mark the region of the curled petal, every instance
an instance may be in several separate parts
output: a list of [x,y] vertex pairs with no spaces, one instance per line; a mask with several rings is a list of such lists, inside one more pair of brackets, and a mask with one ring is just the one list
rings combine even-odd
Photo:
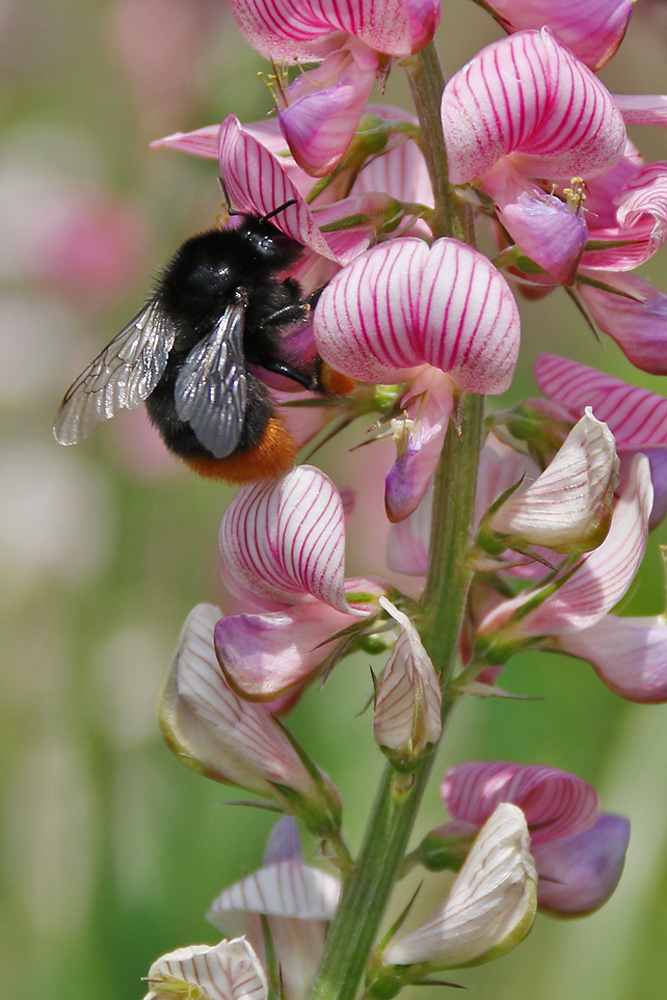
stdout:
[[[617,502],[608,535],[599,547],[584,557],[574,573],[557,589],[545,588],[543,601],[539,602],[535,591],[528,592],[501,605],[488,615],[478,629],[483,644],[493,640],[494,634],[512,618],[515,623],[513,627],[518,636],[555,636],[588,628],[602,618],[625,595],[633,580],[644,555],[653,496],[648,460],[643,456],[635,456],[627,486]],[[533,606],[533,610],[521,613],[526,605]]]
[[612,98],[621,112],[626,123],[631,124],[653,125],[664,126],[667,122],[667,95],[616,95]]
[[223,578],[231,591],[245,598],[252,606],[270,609],[300,603],[309,595],[343,613],[349,613],[344,584],[345,524],[342,501],[332,481],[316,467],[300,466],[278,480],[255,483],[239,491],[223,516],[219,537]]
[[353,35],[370,48],[393,56],[406,56],[423,48],[431,39],[439,21],[439,5],[433,0],[361,0],[355,3],[344,3],[339,0],[312,0],[296,4],[286,0],[231,0],[232,10],[241,30],[253,47],[277,62],[312,61],[323,57],[344,31]]
[[593,826],[578,835],[539,847],[533,852],[539,876],[538,887],[538,907],[563,916],[588,914],[605,903],[614,891],[622,873],[630,835],[630,823],[623,817],[603,813]]
[[613,436],[606,424],[595,419],[589,408],[572,431],[550,465],[526,490],[513,493],[490,517],[488,527],[504,536],[510,536],[505,548],[517,547],[511,543],[518,538],[523,544],[541,545],[558,552],[578,554],[596,547],[606,536],[611,518],[613,493],[618,481],[618,464]]
[[401,632],[385,669],[376,698],[374,725],[375,740],[390,756],[403,762],[414,760],[422,754],[428,746],[437,743],[442,730],[441,715],[441,693],[437,675],[417,630],[410,619],[382,596],[378,603],[400,624]]
[[514,165],[528,176],[585,176],[609,169],[622,157],[626,140],[625,124],[610,95],[589,69],[555,38],[548,29],[519,32],[484,48],[465,66],[451,77],[443,94],[442,117],[452,182],[459,184],[472,181],[504,156],[511,154]]
[[269,711],[263,706],[241,701],[226,684],[217,662],[213,646],[213,630],[221,611],[210,605],[199,605],[190,613],[184,625],[166,686],[161,698],[158,713],[160,728],[167,743],[183,762],[209,777],[253,791],[269,799],[284,811],[301,817],[312,828],[317,826],[317,817],[338,815],[339,806],[338,793],[325,775],[318,773],[316,777],[304,763]]
[[501,803],[480,831],[444,903],[415,931],[389,944],[383,955],[383,963],[402,966],[425,962],[430,968],[449,968],[480,963],[500,956],[515,947],[527,934],[533,922],[536,906],[536,875],[532,857],[529,852],[529,838],[525,820],[520,809],[508,803]]
[[152,964],[147,979],[151,989],[144,1000],[171,1000],[175,997],[204,997],[211,1000],[266,1000],[268,993],[266,978],[256,954],[244,938],[224,940],[215,946],[200,945],[181,948],[166,954]]
[[531,843],[536,846],[581,832],[595,823],[599,814],[599,797],[594,788],[576,775],[545,766],[526,766],[503,762],[472,761],[450,768],[444,778],[441,791],[446,808],[455,819],[468,823],[481,824],[491,815],[500,802],[511,802],[520,807],[525,815],[531,834]]
[[595,72],[608,63],[617,50],[624,36],[633,8],[632,0],[562,0],[557,5],[550,0],[493,0],[487,5],[506,30],[511,31],[548,26],[561,41],[580,59]]
[[518,353],[520,325],[517,308],[508,284],[486,258],[468,246],[448,238],[437,240],[430,248],[420,240],[400,237],[367,251],[336,275],[322,293],[315,312],[314,335],[321,355],[333,369],[368,382],[401,381],[412,368],[427,363],[449,373],[454,382],[467,392],[501,393],[509,386]]
[[[224,618],[217,623],[215,630],[215,647],[219,662],[231,686],[245,698],[254,701],[271,701],[304,682],[323,664],[334,648],[328,643],[334,634],[358,621],[358,615],[369,611],[369,604],[350,604],[348,613],[341,612],[320,601],[310,601],[290,608],[266,614],[243,614]],[[354,579],[346,582],[346,587],[357,590],[378,589],[373,582]]]
[[605,684],[626,700],[642,703],[658,703],[667,701],[667,624],[662,616],[622,618],[614,615],[607,615],[591,627],[580,632],[558,636],[554,643],[555,648],[590,662]]

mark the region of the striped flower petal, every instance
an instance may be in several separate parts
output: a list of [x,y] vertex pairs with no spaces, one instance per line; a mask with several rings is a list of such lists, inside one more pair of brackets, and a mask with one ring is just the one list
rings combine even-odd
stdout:
[[[214,638],[218,661],[230,685],[246,699],[254,701],[272,701],[304,682],[321,666],[335,648],[329,642],[334,634],[358,621],[358,616],[376,610],[376,603],[350,603],[346,614],[320,601],[312,601],[266,614],[243,614],[222,618],[216,625]],[[347,592],[377,596],[386,590],[378,582],[354,578],[345,582]]]
[[230,200],[237,211],[265,216],[288,202],[296,202],[271,219],[275,226],[315,253],[330,260],[346,263],[369,245],[370,233],[362,228],[323,234],[301,191],[296,185],[280,159],[249,130],[245,129],[234,116],[230,115],[221,124],[219,134],[219,160],[221,175],[225,183]]
[[[558,589],[552,589],[553,584],[545,586],[543,600],[538,602],[539,591],[529,591],[500,605],[485,618],[478,628],[479,654],[494,657],[494,645],[498,656],[503,656],[512,648],[512,643],[526,637],[546,637],[564,634],[588,628],[604,617],[625,594],[633,581],[645,552],[653,495],[649,464],[645,456],[637,455],[633,461],[627,484],[615,507],[609,532],[600,546],[582,558],[573,574]],[[534,609],[523,613],[525,605],[529,605]]]
[[332,481],[316,467],[300,466],[278,480],[255,483],[239,491],[223,516],[219,537],[223,580],[231,591],[245,599],[250,607],[265,610],[280,610],[286,605],[300,604],[307,597],[313,597],[344,613],[351,612],[345,594],[344,571],[345,545],[345,522],[342,501]]
[[623,156],[626,138],[624,122],[609,93],[585,65],[557,40],[547,28],[540,31],[523,31],[487,46],[449,80],[442,98],[442,118],[452,183],[459,184],[472,181],[504,156],[511,154],[514,166],[527,175],[564,177],[585,176],[609,169]]
[[384,597],[380,597],[379,603],[400,626],[401,631],[393,652],[387,663],[376,697],[374,720],[374,734],[376,742],[390,758],[406,763],[421,756],[429,745],[434,745],[439,740],[442,729],[441,716],[441,695],[438,677],[417,630],[409,618]]
[[536,907],[536,875],[532,857],[529,852],[529,838],[524,817],[520,809],[508,803],[501,803],[480,831],[444,903],[415,931],[390,943],[384,951],[382,958],[384,964],[402,966],[425,963],[431,969],[452,968],[480,963],[504,954],[520,943],[532,926]]
[[336,910],[341,888],[339,879],[328,873],[294,860],[286,860],[266,866],[232,886],[215,899],[207,915],[207,920],[224,933],[229,929],[230,915],[236,913],[258,913],[301,920],[331,920]]
[[598,70],[608,63],[617,50],[624,36],[633,8],[632,0],[561,0],[557,5],[551,0],[492,0],[486,5],[507,31],[542,27],[546,24],[567,47],[592,70]]
[[431,39],[439,21],[439,4],[434,0],[356,0],[350,3],[339,0],[312,0],[295,3],[291,0],[231,0],[231,7],[240,29],[253,47],[277,62],[308,62],[322,58],[328,50],[331,35],[344,30],[377,51],[395,56],[406,56],[423,48]]
[[595,789],[578,776],[549,767],[536,765],[528,766],[503,762],[472,761],[455,766],[448,770],[443,781],[441,792],[445,806],[455,820],[478,825],[486,821],[501,802],[510,802],[520,807],[524,814],[531,834],[531,843],[534,847],[585,831],[595,823],[599,814],[599,798]]
[[523,491],[517,490],[494,511],[484,528],[500,534],[498,542],[504,548],[516,548],[517,539],[521,550],[526,544],[541,545],[557,552],[579,554],[598,546],[607,534],[611,518],[613,493],[618,481],[618,463],[613,436],[606,424],[596,420],[588,407],[586,412],[568,436],[562,447],[545,471]]
[[320,354],[333,369],[367,382],[401,381],[414,367],[427,363],[449,373],[456,384],[467,392],[500,393],[509,388],[518,353],[520,330],[519,316],[513,295],[505,280],[483,255],[454,239],[439,239],[430,247],[416,238],[398,238],[367,251],[336,275],[322,293],[315,312],[314,333]]
[[201,945],[181,948],[166,954],[152,964],[147,977],[150,989],[144,1000],[171,1000],[175,997],[200,997],[209,1000],[266,1000],[268,993],[266,977],[257,956],[250,945],[242,937],[228,941],[224,940],[215,946]]
[[184,763],[208,777],[252,791],[268,799],[284,812],[299,816],[313,830],[323,821],[336,823],[340,805],[337,791],[325,775],[308,769],[268,709],[263,706],[240,700],[227,685],[220,670],[213,646],[213,631],[221,613],[215,606],[199,605],[190,613],[183,627],[169,677],[158,708],[158,721],[166,742]]
[[667,624],[663,616],[623,618],[610,614],[589,628],[575,633],[559,635],[552,643],[551,647],[588,661],[592,665],[603,682],[616,693],[627,700],[640,703],[659,703],[667,701]]
[[535,363],[534,372],[536,381],[542,392],[565,408],[576,419],[582,416],[586,407],[590,407],[597,418],[607,424],[615,438],[618,450],[667,448],[667,400],[657,394],[563,357],[555,355],[541,354]]

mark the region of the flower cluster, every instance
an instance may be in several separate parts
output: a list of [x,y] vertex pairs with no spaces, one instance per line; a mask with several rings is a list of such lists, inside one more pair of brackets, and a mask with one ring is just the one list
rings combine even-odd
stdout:
[[[629,837],[627,820],[601,812],[597,792],[580,778],[543,766],[478,761],[451,768],[442,793],[452,821],[428,834],[406,858],[408,823],[388,823],[353,866],[343,837],[341,796],[276,715],[286,713],[310,684],[351,652],[390,653],[372,695],[374,739],[390,764],[381,812],[414,808],[448,715],[464,696],[501,696],[496,675],[513,655],[541,647],[588,660],[606,685],[631,702],[667,701],[667,626],[664,618],[623,617],[614,611],[633,583],[652,529],[667,512],[667,402],[659,396],[563,357],[540,355],[534,373],[543,396],[494,413],[481,436],[481,398],[509,389],[520,352],[521,324],[512,284],[530,298],[566,287],[590,320],[642,371],[667,374],[667,298],[633,272],[667,241],[667,163],[645,163],[625,133],[627,123],[667,124],[667,98],[612,96],[596,75],[620,45],[632,8],[626,0],[570,5],[500,2],[485,5],[507,32],[450,77],[435,106],[423,79],[439,88],[430,47],[440,14],[435,1],[232,0],[231,7],[248,42],[274,62],[275,118],[246,126],[231,114],[221,123],[154,143],[216,160],[234,210],[270,220],[304,249],[289,276],[315,306],[312,321],[289,333],[292,348],[356,386],[308,421],[286,410],[302,442],[329,418],[376,414],[375,437],[393,437],[397,454],[384,470],[384,511],[371,512],[387,525],[387,578],[345,576],[345,533],[354,498],[314,465],[300,465],[280,478],[260,479],[239,490],[220,526],[221,575],[236,613],[201,605],[187,619],[160,707],[160,725],[170,747],[196,771],[255,792],[318,836],[347,883],[340,902],[332,877],[303,866],[291,849],[215,901],[209,919],[226,932],[228,910],[242,908],[256,916],[246,937],[170,953],[151,967],[149,998],[285,994],[291,1000],[307,996],[327,938],[322,970],[349,963],[350,991],[366,969],[368,995],[387,998],[436,969],[473,965],[504,954],[528,933],[537,907],[561,914],[585,914],[606,902],[620,877]],[[389,880],[417,865],[459,873],[440,907],[413,932],[403,933],[406,909],[380,944],[374,936],[389,894],[377,872],[384,852]],[[418,112],[368,102],[374,85],[402,67],[408,74]],[[499,250],[493,261],[472,245],[471,233],[484,222]],[[395,573],[416,577],[414,594],[401,592]],[[468,486],[452,496],[465,461]],[[347,927],[353,913],[365,926]]]

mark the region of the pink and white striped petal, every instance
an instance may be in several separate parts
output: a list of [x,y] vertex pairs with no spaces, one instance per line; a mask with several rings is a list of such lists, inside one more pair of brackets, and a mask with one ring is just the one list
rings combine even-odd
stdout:
[[625,124],[609,93],[585,65],[581,62],[545,28],[540,31],[523,31],[485,47],[465,66],[450,78],[442,98],[442,118],[450,170],[450,180],[457,184],[470,182],[489,169],[501,158],[510,154],[515,167],[528,176],[588,176],[611,168],[623,155],[626,139]]
[[[328,642],[334,634],[358,622],[359,616],[377,608],[375,604],[350,602],[347,614],[335,609],[321,601],[312,600],[283,610],[264,614],[243,614],[222,618],[215,627],[215,646],[218,660],[230,685],[246,699],[253,701],[272,701],[308,679],[324,662],[334,649]],[[375,582],[355,578],[345,582],[348,592],[380,594],[385,591]]]
[[219,134],[219,157],[220,171],[232,203],[238,211],[265,216],[290,201],[295,202],[273,218],[272,223],[282,231],[317,254],[330,260],[345,263],[368,246],[370,234],[359,230],[322,233],[303,195],[279,159],[231,114],[221,124]]
[[587,830],[564,840],[543,845],[533,851],[538,875],[538,907],[560,916],[581,915],[592,912],[605,903],[615,890],[622,873],[630,835],[630,824],[624,817],[602,813],[595,824]]
[[501,802],[512,802],[524,812],[531,835],[531,845],[537,846],[582,832],[594,824],[599,814],[599,798],[595,789],[578,776],[549,767],[537,765],[526,766],[504,762],[471,761],[450,768],[444,778],[441,791],[445,807],[455,820],[478,825],[484,822]]
[[401,630],[394,649],[385,668],[376,698],[374,720],[374,736],[376,742],[388,756],[403,763],[414,760],[423,754],[427,747],[438,742],[442,730],[441,715],[441,695],[438,677],[417,630],[408,617],[384,597],[380,597],[379,604],[399,625]]
[[264,972],[257,956],[248,942],[243,937],[231,940],[224,940],[215,946],[197,945],[178,949],[164,955],[151,966],[147,977],[150,989],[144,1000],[171,1000],[175,997],[200,997],[209,1000],[268,1000],[268,987]]
[[415,238],[398,238],[367,251],[336,275],[322,293],[315,312],[314,337],[321,355],[334,369],[366,382],[404,381],[414,367],[428,363],[448,373],[455,383],[465,391],[496,394],[505,391],[511,382],[519,348],[520,324],[517,307],[507,282],[483,255],[454,239],[439,239],[430,247]]
[[614,436],[618,450],[667,448],[667,400],[657,394],[563,357],[543,354],[538,357],[534,367],[535,379],[542,392],[561,405],[576,419],[581,418],[587,406],[591,408],[597,419],[606,423]]
[[553,641],[553,648],[590,662],[603,682],[617,694],[627,700],[640,703],[661,703],[667,701],[667,625],[664,616],[646,617],[620,617],[610,614],[589,628],[576,633],[560,635]]
[[[168,680],[158,708],[158,721],[165,740],[182,761],[201,773],[216,780],[245,788],[267,798],[284,811],[299,815],[308,823],[308,817],[317,814],[333,815],[339,808],[339,794],[326,776],[320,773],[315,780],[267,708],[240,700],[227,685],[217,662],[213,645],[213,632],[221,613],[215,606],[203,604],[192,610],[183,627]],[[285,788],[291,789],[289,799],[281,792]]]
[[562,0],[557,5],[550,0],[493,0],[485,4],[508,32],[548,26],[567,47],[592,70],[597,71],[610,61],[623,39],[633,8],[632,0]]
[[264,610],[282,610],[284,606],[299,604],[310,596],[347,615],[351,610],[346,600],[344,576],[345,542],[345,518],[341,498],[332,481],[316,467],[302,465],[280,479],[255,483],[239,490],[222,519],[219,538],[223,579],[230,591],[246,600],[249,607]]
[[352,2],[337,0],[312,0],[296,4],[291,0],[231,0],[232,10],[240,28],[252,46],[276,62],[306,62],[322,59],[333,47],[340,48],[340,32],[347,32],[376,51],[399,57],[406,56],[423,48],[431,39],[439,21],[439,4],[434,0],[356,0]]
[[529,837],[523,813],[514,805],[501,803],[481,829],[444,903],[415,931],[389,943],[382,956],[383,964],[403,966],[424,963],[433,970],[478,964],[504,954],[520,943],[532,926],[536,908],[536,872],[529,850]]
[[580,554],[598,546],[607,534],[611,519],[613,494],[618,482],[618,463],[613,436],[607,426],[595,418],[588,406],[584,415],[571,431],[562,447],[545,471],[523,491],[517,490],[491,515],[485,527],[503,536],[507,548],[522,548],[527,544],[544,546],[559,553]]

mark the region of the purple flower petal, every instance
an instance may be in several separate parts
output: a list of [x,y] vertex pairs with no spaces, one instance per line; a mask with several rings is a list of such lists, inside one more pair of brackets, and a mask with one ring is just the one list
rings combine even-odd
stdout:
[[618,884],[623,868],[630,835],[630,823],[623,817],[603,813],[593,826],[577,835],[537,847],[533,852],[538,873],[538,906],[559,915],[581,915],[592,912],[606,902]]

